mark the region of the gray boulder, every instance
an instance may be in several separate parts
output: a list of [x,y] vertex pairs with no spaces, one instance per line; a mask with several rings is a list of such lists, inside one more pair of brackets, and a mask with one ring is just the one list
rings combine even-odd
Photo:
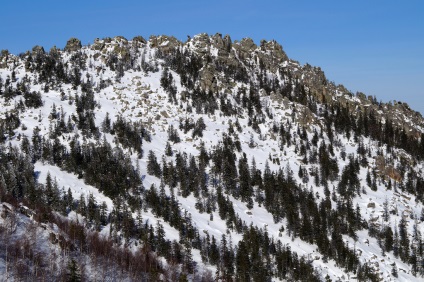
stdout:
[[64,50],[69,52],[70,51],[77,51],[81,49],[82,47],[81,41],[79,39],[75,38],[70,38],[67,42],[66,46],[65,46]]

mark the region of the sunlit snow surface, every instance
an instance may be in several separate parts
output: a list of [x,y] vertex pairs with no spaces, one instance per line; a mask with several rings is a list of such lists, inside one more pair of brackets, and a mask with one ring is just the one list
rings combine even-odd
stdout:
[[[131,157],[134,165],[139,162],[141,175],[146,175],[143,184],[147,190],[154,183],[158,188],[160,180],[146,173],[147,152],[153,149],[160,162],[166,145],[168,126],[172,124],[178,128],[180,118],[192,117],[196,121],[201,115],[206,125],[202,140],[198,138],[192,140],[190,132],[186,134],[179,132],[182,142],[172,146],[174,150],[197,156],[199,153],[198,149],[203,139],[207,148],[217,145],[223,134],[228,132],[229,119],[218,113],[214,116],[189,113],[177,105],[169,103],[167,95],[160,86],[162,68],[159,63],[159,72],[149,73],[129,71],[117,82],[94,95],[99,107],[95,109],[96,123],[99,127],[108,112],[112,121],[119,114],[130,120],[144,122],[151,134],[152,141],[143,143],[144,158],[138,159],[134,153]],[[297,174],[300,164],[298,157],[293,146],[285,148],[283,152],[279,149],[278,142],[270,137],[269,129],[275,121],[284,124],[291,119],[291,108],[273,101],[264,100],[269,106],[274,116],[273,120],[267,119],[266,124],[261,125],[262,137],[247,126],[248,118],[246,113],[238,119],[243,130],[238,137],[250,163],[254,156],[258,170],[263,169],[269,156],[280,159],[280,166],[269,161],[271,170],[289,167],[300,184]],[[236,214],[248,225],[252,224],[268,231],[269,235],[290,246],[292,251],[315,258],[313,265],[324,278],[328,274],[331,279],[351,280],[355,275],[351,273],[346,273],[331,260],[324,264],[315,244],[311,245],[302,241],[298,238],[293,239],[284,232],[279,238],[279,228],[285,225],[285,221],[275,224],[271,214],[255,203],[254,208],[250,210],[240,201],[231,197]],[[393,227],[398,224],[404,211],[417,215],[421,214],[422,204],[417,204],[413,196],[409,199],[386,188],[381,184],[376,192],[366,188],[367,193],[355,198],[353,205],[359,204],[362,217],[367,220],[380,216],[380,222],[384,202],[387,197],[389,204],[398,208],[398,215],[391,215],[389,224]],[[399,275],[396,281],[417,281],[421,279],[410,275],[410,267],[394,257],[392,253],[387,253],[384,258],[375,238],[368,237],[368,232],[364,230],[357,233],[359,239],[355,242],[345,235],[344,240],[349,242],[349,247],[361,253],[360,257],[361,263],[370,262],[380,272],[384,281],[394,281],[391,275],[392,263],[396,262]],[[49,125],[49,114],[54,103],[58,112],[62,109],[68,116],[75,112],[75,104],[70,104],[69,97],[82,92],[73,90],[70,84],[61,86],[67,98],[62,101],[60,92],[52,90],[44,94],[41,85],[33,85],[31,91],[41,91],[45,106],[39,109],[28,110],[20,118],[27,129],[18,128],[15,135],[22,134],[31,137],[34,127],[39,127],[41,136],[47,134]],[[88,196],[91,192],[98,203],[106,202],[109,210],[113,207],[112,200],[100,193],[98,189],[86,184],[75,175],[61,170],[58,167],[37,162],[35,168],[39,182],[44,183],[48,172],[57,180],[60,188],[70,189],[76,200],[82,195]],[[196,201],[193,194],[186,198],[178,197],[182,209],[190,213],[194,224],[203,237],[206,232],[219,240],[223,234],[229,234],[234,245],[241,239],[241,235],[228,230],[224,222],[215,211],[212,222],[208,213],[201,214],[194,206]],[[100,78],[115,81],[115,73],[106,68],[100,61],[92,58],[96,51],[84,47],[83,52],[89,56],[87,63],[93,65],[81,74],[84,80],[86,71],[92,76],[94,84],[99,82]],[[161,219],[168,240],[179,240],[179,232]],[[356,145],[345,137],[336,135],[336,139],[346,146],[346,154],[356,153]],[[324,197],[323,187],[314,187],[312,176],[305,187],[312,187],[314,194]],[[159,219],[149,211],[143,214],[143,219],[155,226]],[[0,98],[4,106],[0,110],[0,116],[4,117],[5,112],[14,107],[15,100],[7,104]],[[154,50],[144,46],[146,62],[152,60]],[[26,73],[21,66],[16,73],[18,80],[27,74],[34,80],[33,74]],[[183,90],[178,74],[171,71],[179,92]],[[360,176],[362,186],[366,187],[365,181],[367,172],[366,168],[361,167]],[[198,250],[193,250],[193,259],[203,266]],[[0,76],[5,80],[7,75],[11,75],[11,70],[0,69]],[[61,139],[66,145],[72,134],[64,134]],[[252,149],[248,145],[252,135],[257,146]],[[364,144],[374,147],[378,144],[364,138]],[[414,221],[408,217],[408,229],[412,231]],[[347,164],[339,157],[339,171]],[[423,234],[424,224],[418,220],[418,228]],[[106,134],[107,141],[114,143],[113,136]],[[14,138],[11,145],[19,145],[20,141]],[[376,153],[375,148],[371,153],[370,164]],[[4,262],[0,261],[0,272],[4,271]],[[370,202],[375,202],[375,208],[367,208]],[[217,50],[211,48],[211,55],[216,56]],[[105,68],[98,74],[96,70],[98,66]],[[417,173],[421,173],[423,164],[419,164]],[[108,235],[107,226],[102,233]],[[291,132],[296,135],[296,126]],[[341,153],[335,149],[336,157]],[[237,91],[238,84],[232,92]],[[206,266],[213,271],[214,267]],[[309,139],[313,135],[309,132]],[[304,165],[307,169],[311,165]]]

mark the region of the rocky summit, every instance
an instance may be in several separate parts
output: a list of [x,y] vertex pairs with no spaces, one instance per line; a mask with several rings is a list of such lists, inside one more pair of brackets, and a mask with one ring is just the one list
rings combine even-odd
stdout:
[[423,232],[424,228],[424,119],[404,102],[381,103],[376,97],[352,92],[328,79],[322,69],[290,59],[280,44],[273,40],[255,42],[251,39],[232,40],[230,35],[189,35],[185,43],[172,36],[135,37],[131,40],[121,37],[96,39],[84,47],[79,39],[71,38],[62,49],[55,47],[48,51],[39,45],[17,56],[3,49],[0,56],[0,277],[6,281],[378,281],[421,281],[424,276]]

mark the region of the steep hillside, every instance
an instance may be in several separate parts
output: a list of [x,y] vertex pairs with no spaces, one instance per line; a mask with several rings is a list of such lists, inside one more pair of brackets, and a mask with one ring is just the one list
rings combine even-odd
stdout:
[[[328,280],[393,281],[417,281],[424,278],[424,260],[421,234],[424,230],[424,180],[423,169],[424,147],[424,118],[403,102],[383,103],[362,93],[352,94],[342,86],[330,82],[319,67],[303,66],[289,58],[277,42],[263,40],[258,47],[250,38],[233,42],[229,36],[200,34],[183,42],[168,36],[136,37],[130,41],[122,37],[98,39],[90,46],[82,46],[78,38],[69,40],[64,50],[54,48],[47,52],[40,46],[18,56],[2,51],[0,58],[0,201],[4,203],[1,210],[0,235],[7,239],[0,242],[0,271],[7,281],[30,280],[34,277],[58,281],[74,275],[86,280],[153,281],[324,281]],[[29,236],[35,232],[42,236]]]

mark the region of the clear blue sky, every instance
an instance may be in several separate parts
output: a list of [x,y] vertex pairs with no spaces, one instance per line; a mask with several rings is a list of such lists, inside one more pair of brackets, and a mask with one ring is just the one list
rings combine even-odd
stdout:
[[274,39],[281,43],[290,58],[321,67],[325,72],[328,79],[338,84],[343,84],[352,92],[361,91],[383,101],[396,100],[405,101],[414,109],[424,114],[424,0],[365,0],[347,1],[283,0],[239,1],[224,0],[206,1],[199,0],[159,1],[133,1],[129,0],[113,1],[106,0],[42,1],[25,0],[21,1],[5,1],[1,5],[2,14],[0,18],[0,49],[6,49],[15,54],[31,49],[35,45],[42,45],[47,51],[54,45],[62,49],[70,37],[78,37],[84,44],[92,43],[94,38],[121,35],[130,39],[137,34],[147,38],[152,34],[162,34],[173,35],[185,41],[188,35],[192,36],[201,32],[229,34],[233,40],[251,36],[257,44],[261,39]]

